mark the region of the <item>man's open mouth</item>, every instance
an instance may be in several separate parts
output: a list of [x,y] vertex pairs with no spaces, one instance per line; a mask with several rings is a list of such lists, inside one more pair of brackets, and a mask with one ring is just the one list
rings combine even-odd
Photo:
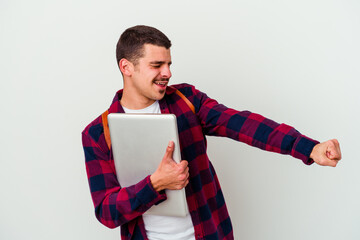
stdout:
[[166,86],[168,82],[166,81],[155,81],[154,83],[159,86],[163,86],[162,87]]

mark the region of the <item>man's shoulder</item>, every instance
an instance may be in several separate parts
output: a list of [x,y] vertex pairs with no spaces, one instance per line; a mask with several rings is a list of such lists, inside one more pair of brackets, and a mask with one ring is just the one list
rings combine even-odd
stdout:
[[98,141],[98,139],[104,131],[103,126],[102,115],[107,109],[110,113],[111,108],[116,108],[111,111],[115,111],[117,110],[115,102],[116,103],[119,99],[119,93],[121,93],[122,89],[118,91],[117,91],[114,97],[110,106],[110,108],[106,109],[105,108],[103,113],[102,113],[92,121],[88,124],[82,132],[83,135],[85,135],[89,136],[95,140],[96,141]]
[[104,130],[103,129],[102,119],[101,115],[100,115],[92,121],[86,126],[82,132],[83,135],[86,135],[90,137],[97,142],[99,138],[103,133]]
[[169,86],[178,90],[187,97],[189,97],[195,94],[196,93],[196,89],[195,86],[192,85],[187,83],[179,83],[181,84],[176,84]]

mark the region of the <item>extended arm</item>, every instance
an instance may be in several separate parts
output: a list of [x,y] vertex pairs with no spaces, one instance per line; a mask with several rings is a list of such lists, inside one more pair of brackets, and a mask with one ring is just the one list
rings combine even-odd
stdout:
[[188,97],[194,104],[198,118],[202,125],[204,134],[209,135],[229,137],[233,139],[267,151],[277,152],[283,154],[289,154],[294,157],[300,159],[306,164],[311,164],[314,162],[310,157],[312,150],[319,142],[305,136],[292,127],[285,124],[280,124],[273,121],[258,114],[247,111],[238,111],[227,107],[210,98],[204,93],[197,90],[193,86],[189,85],[184,91]]

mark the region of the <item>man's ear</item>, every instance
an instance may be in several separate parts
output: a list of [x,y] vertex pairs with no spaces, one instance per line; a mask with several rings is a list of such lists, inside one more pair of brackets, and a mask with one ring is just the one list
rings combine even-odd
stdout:
[[124,58],[122,58],[119,62],[119,66],[120,70],[124,76],[132,77],[131,76],[133,72],[134,68],[134,67],[132,63],[126,59]]

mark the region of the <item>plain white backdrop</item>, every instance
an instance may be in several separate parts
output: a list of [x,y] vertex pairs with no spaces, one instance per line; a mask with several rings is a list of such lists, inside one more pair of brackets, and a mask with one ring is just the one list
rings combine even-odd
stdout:
[[358,158],[360,105],[359,87],[360,67],[360,2],[356,0],[293,0],[181,1],[81,1],[1,0],[0,5],[0,58],[1,152],[0,239],[120,239],[119,229],[107,229],[96,220],[88,186],[80,135],[84,127],[108,107],[116,90],[122,88],[122,78],[115,61],[115,47],[119,36],[128,27],[139,24],[151,25],[160,29],[172,40],[172,83],[188,82],[225,105],[241,110],[249,110],[296,127],[301,132],[320,141],[338,137],[342,148],[343,160],[336,168],[303,165],[299,160],[290,157],[262,151],[228,139],[208,138],[208,153],[218,173],[233,224],[235,239],[256,240],[317,240],[360,239],[360,162]]

